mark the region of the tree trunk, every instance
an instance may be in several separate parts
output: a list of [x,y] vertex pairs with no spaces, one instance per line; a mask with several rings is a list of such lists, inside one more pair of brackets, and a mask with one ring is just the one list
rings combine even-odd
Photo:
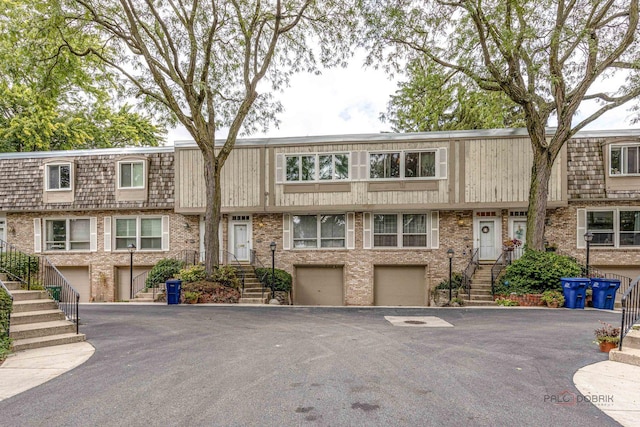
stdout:
[[549,186],[549,182],[553,165],[553,161],[550,156],[549,149],[540,146],[534,147],[534,156],[531,174],[531,181],[529,195],[529,201],[527,217],[527,229],[526,244],[528,249],[540,250],[544,250],[546,212],[548,200]]
[[204,244],[205,250],[205,268],[208,275],[212,274],[214,270],[219,264],[220,243],[218,231],[221,218],[221,192],[220,175],[221,169],[215,156],[213,149],[207,152],[203,152],[205,171],[206,199],[205,222]]

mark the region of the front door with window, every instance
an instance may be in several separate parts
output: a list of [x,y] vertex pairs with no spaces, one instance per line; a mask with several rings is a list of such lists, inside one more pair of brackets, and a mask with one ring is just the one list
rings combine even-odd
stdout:
[[496,222],[493,220],[481,220],[478,222],[479,234],[479,260],[493,260],[497,259],[497,255],[496,234]]
[[248,230],[247,224],[233,224],[234,246],[234,254],[239,261],[244,261],[249,260],[249,251]]

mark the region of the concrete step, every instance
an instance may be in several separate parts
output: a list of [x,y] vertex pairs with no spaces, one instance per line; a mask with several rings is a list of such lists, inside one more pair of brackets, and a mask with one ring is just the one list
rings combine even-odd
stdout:
[[32,323],[36,323],[60,320],[65,320],[65,316],[63,312],[57,309],[55,310],[45,310],[29,312],[23,312],[13,313],[11,316],[11,325],[19,325]]
[[239,299],[238,303],[241,304],[267,304],[268,302],[268,298],[244,298],[244,297]]
[[43,337],[33,338],[14,340],[12,343],[12,350],[15,352],[37,348],[81,342],[85,340],[86,336],[84,334],[66,333],[65,334],[53,335]]
[[4,285],[6,286],[9,291],[20,290],[21,288],[21,283],[17,281],[7,281],[3,280]]
[[16,290],[11,292],[14,299],[14,302],[19,301],[36,300],[45,299],[49,299],[49,296],[47,292],[42,290],[30,290],[32,291],[24,290]]
[[40,300],[14,301],[13,308],[14,313],[28,312],[44,310],[53,310],[58,308],[56,303],[52,300],[41,299],[43,300]]
[[[609,351],[609,360],[633,365],[640,366],[640,349],[629,348],[623,347],[622,352],[616,349]],[[623,345],[626,341],[626,337],[623,343]]]
[[623,348],[635,349],[640,350],[640,330],[633,330],[633,329],[624,337],[623,342]]
[[69,333],[75,333],[76,328],[75,324],[66,320],[56,320],[58,321],[53,321],[16,325],[12,324],[10,328],[10,338],[17,340],[42,337],[53,335],[59,335]]

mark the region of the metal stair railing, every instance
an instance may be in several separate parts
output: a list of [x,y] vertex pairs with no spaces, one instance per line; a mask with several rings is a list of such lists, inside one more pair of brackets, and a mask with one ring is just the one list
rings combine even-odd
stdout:
[[[194,250],[182,250],[178,256],[171,258],[176,260],[181,261],[187,266],[200,264],[199,252]],[[137,275],[133,277],[132,282],[132,295],[134,296],[141,292],[147,288],[146,281],[148,277],[150,269]],[[156,298],[157,287],[155,285],[152,289],[154,302]]]
[[[256,251],[252,249],[250,250],[251,264],[254,270],[254,273],[260,282],[262,287],[262,297],[264,300],[265,286],[265,280],[264,280],[268,273],[267,269],[259,258]],[[265,270],[265,272],[262,277],[258,276],[257,272],[257,268],[261,268]]]
[[472,278],[479,264],[479,248],[477,248],[472,251],[471,255],[470,260],[463,272],[462,277],[462,285],[468,297],[469,302],[471,299],[471,288]]
[[629,286],[629,287],[623,295],[621,301],[622,307],[621,326],[620,331],[619,350],[622,350],[623,339],[640,319],[640,285],[637,284],[640,282],[640,275]]
[[245,282],[245,275],[244,271],[240,262],[237,258],[235,254],[225,250],[219,250],[220,254],[224,254],[222,265],[231,265],[235,264],[237,272],[241,275],[241,279],[242,295],[244,294]]
[[507,264],[507,260],[506,251],[503,250],[502,252],[491,268],[491,293],[493,298],[495,295],[495,285],[496,281],[505,267],[506,268]]
[[5,273],[10,280],[19,282],[29,291],[32,283],[37,279],[37,275],[39,264],[39,257],[34,255],[27,254],[21,251],[14,246],[0,239],[0,272]]

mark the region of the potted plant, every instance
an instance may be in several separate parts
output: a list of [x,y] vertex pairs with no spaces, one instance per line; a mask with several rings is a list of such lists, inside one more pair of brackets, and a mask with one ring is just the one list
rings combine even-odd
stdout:
[[513,238],[509,238],[503,242],[503,249],[506,251],[512,251],[516,248],[520,247],[522,245],[522,241],[518,239]]
[[186,291],[183,293],[184,301],[189,304],[193,304],[197,303],[200,296],[199,292]]
[[594,330],[594,334],[596,338],[594,342],[598,344],[602,352],[608,352],[612,349],[618,346],[620,339],[620,328],[614,327],[610,324],[600,321],[602,326]]
[[556,308],[564,306],[565,299],[562,293],[556,290],[548,290],[542,293],[541,301],[545,303],[549,308]]

